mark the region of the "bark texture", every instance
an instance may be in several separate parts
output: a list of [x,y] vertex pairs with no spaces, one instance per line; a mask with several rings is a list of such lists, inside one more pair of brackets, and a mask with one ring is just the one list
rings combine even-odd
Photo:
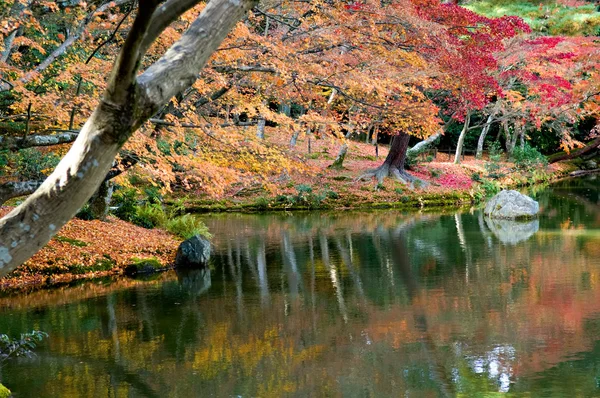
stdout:
[[212,0],[182,36],[159,60],[138,77],[138,69],[147,48],[147,36],[153,40],[162,32],[156,30],[156,26],[165,26],[165,21],[173,17],[173,7],[179,2],[171,0],[159,7],[159,0],[142,0],[136,17],[114,67],[103,98],[81,130],[71,149],[37,191],[22,204],[0,220],[0,276],[4,276],[29,258],[49,241],[65,223],[69,221],[94,193],[105,178],[118,151],[136,129],[172,97],[192,85],[211,54],[216,50],[228,33],[256,2],[251,0]]
[[405,165],[408,148],[408,145],[410,137],[407,133],[402,132],[394,137],[394,138],[387,156],[385,160],[381,166],[362,175],[358,179],[365,179],[375,177],[380,185],[381,185],[386,177],[392,177],[403,183],[408,184],[412,187],[414,182],[417,181],[424,182],[409,174],[405,169]]

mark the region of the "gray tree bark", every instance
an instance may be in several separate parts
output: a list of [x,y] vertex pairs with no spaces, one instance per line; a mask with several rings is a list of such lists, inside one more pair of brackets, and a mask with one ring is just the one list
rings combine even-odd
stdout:
[[467,111],[463,128],[459,137],[456,150],[454,162],[456,164],[460,163],[464,142],[464,140],[468,131],[468,129],[470,121],[470,113],[471,112]]
[[54,171],[26,201],[0,220],[0,278],[27,260],[48,242],[64,224],[68,222],[95,192],[107,174],[118,151],[134,132],[173,96],[192,85],[211,54],[215,51],[228,33],[256,2],[252,0],[211,0],[182,36],[163,56],[139,76],[138,70],[145,52],[166,27],[198,1],[168,0],[159,7],[159,0],[141,0],[138,12],[109,79],[104,97],[82,128],[76,141]]

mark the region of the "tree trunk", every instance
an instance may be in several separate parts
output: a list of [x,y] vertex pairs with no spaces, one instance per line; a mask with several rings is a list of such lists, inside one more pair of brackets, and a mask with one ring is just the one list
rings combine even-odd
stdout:
[[290,140],[290,147],[292,148],[296,146],[298,137],[300,132],[301,131],[297,130],[295,131],[294,131]]
[[431,146],[435,143],[438,138],[442,136],[442,129],[436,133],[428,137],[424,140],[416,144],[411,148],[407,150],[407,155],[416,156],[426,151]]
[[258,121],[257,128],[257,132],[256,134],[257,138],[261,139],[261,140],[265,138],[265,131],[266,121],[263,117],[259,116]]
[[112,181],[104,181],[96,192],[92,197],[88,203],[91,216],[92,219],[105,220],[108,214],[111,200],[114,190],[114,185]]
[[40,188],[23,203],[0,220],[0,278],[27,260],[41,248],[67,223],[95,192],[107,174],[118,151],[131,135],[167,101],[172,97],[192,85],[211,54],[217,49],[225,37],[246,12],[257,3],[252,0],[211,0],[184,34],[160,59],[140,75],[137,70],[147,50],[160,34],[184,12],[195,5],[196,1],[169,0],[158,8],[158,0],[142,2],[110,76],[104,97],[82,128],[77,139],[70,150]]
[[483,128],[479,138],[477,148],[476,155],[476,159],[481,159],[482,157],[484,143],[487,135],[490,129],[492,120],[493,120],[493,116],[491,113],[488,117],[488,118],[484,127]]
[[454,162],[455,164],[459,164],[460,162],[463,149],[464,141],[466,134],[467,134],[470,121],[470,113],[471,112],[467,111],[463,128],[459,137],[456,150]]
[[377,178],[378,184],[383,184],[384,179],[389,176],[394,178],[399,181],[406,184],[411,184],[415,181],[424,182],[409,174],[405,169],[405,164],[410,136],[406,132],[402,132],[395,136],[387,156],[382,165],[376,169],[368,172],[359,177],[359,180],[373,177]]
[[343,168],[343,162],[347,153],[348,147],[347,143],[345,141],[340,148],[340,149],[336,158],[333,163],[329,166],[329,168],[338,169],[338,170]]
[[0,206],[4,204],[7,200],[11,199],[32,194],[36,190],[42,185],[43,181],[25,181],[23,182],[8,182],[0,185]]
[[576,158],[584,155],[594,150],[600,146],[600,137],[597,137],[582,148],[572,151],[568,153],[562,152],[549,156],[548,159],[549,163],[553,163],[564,160],[568,160]]

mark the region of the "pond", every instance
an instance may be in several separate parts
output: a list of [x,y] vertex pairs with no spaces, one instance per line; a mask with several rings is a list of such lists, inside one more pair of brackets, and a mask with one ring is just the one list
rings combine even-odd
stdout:
[[19,397],[222,397],[317,396],[384,397],[488,396],[500,393],[510,396],[600,396],[600,179],[594,176],[557,183],[534,194],[543,210],[540,219],[526,224],[491,223],[477,210],[461,213],[345,212],[205,216],[216,248],[210,271],[167,272],[147,280],[98,281],[73,287],[0,297],[0,330],[12,335],[38,328],[50,335],[33,357],[7,361],[0,370],[0,380]]

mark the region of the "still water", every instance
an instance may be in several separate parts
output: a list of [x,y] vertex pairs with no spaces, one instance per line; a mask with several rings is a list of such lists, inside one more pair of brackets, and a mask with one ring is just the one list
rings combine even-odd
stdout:
[[445,396],[484,397],[500,395],[542,397],[600,397],[600,178],[591,177],[561,182],[532,195],[540,201],[542,216],[529,224],[491,223],[477,210],[455,214],[405,213],[389,211],[206,216],[216,248],[210,271],[168,272],[149,280],[125,280],[97,282],[61,289],[0,298],[0,331],[14,335],[37,328],[51,334],[34,357],[8,361],[0,370],[0,380],[19,397],[268,397],[273,396],[430,397]]

